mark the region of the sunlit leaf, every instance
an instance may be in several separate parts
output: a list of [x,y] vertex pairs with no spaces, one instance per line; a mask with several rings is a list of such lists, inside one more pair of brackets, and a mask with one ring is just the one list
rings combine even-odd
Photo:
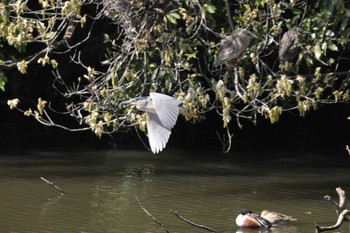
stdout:
[[314,47],[314,54],[317,59],[321,59],[320,58],[322,54],[322,52],[320,44],[316,44]]
[[338,51],[338,47],[334,44],[333,45],[332,43],[328,45],[328,48],[333,51]]
[[177,19],[178,18],[174,17],[173,13],[166,15],[167,20],[168,20],[173,24],[177,24]]
[[310,56],[304,56],[305,61],[308,67],[314,66],[312,65],[314,64],[313,61]]
[[11,110],[17,107],[18,103],[20,102],[18,98],[10,100],[8,100],[7,103]]
[[335,90],[337,91],[333,91],[333,93],[332,93],[334,97],[336,102],[339,102],[337,101],[341,100],[342,96],[343,93],[341,91]]
[[212,14],[215,13],[216,9],[216,7],[214,5],[204,4],[204,8],[207,12]]
[[17,68],[22,74],[26,74],[27,70],[28,62],[24,60],[20,61],[22,62],[17,63]]
[[43,111],[47,103],[47,101],[43,100],[40,98],[38,98],[37,108],[38,110],[40,115],[44,114],[43,113]]
[[26,116],[30,116],[34,113],[33,112],[30,108],[24,112],[24,115]]
[[327,50],[327,42],[323,42],[321,47],[323,52],[323,54],[325,54],[326,56]]
[[181,17],[179,13],[175,12],[171,12],[170,15],[175,18],[177,19],[181,19]]
[[269,113],[269,117],[271,124],[273,124],[279,121],[279,119],[282,113],[282,107],[278,106],[274,106],[276,107],[273,107]]
[[7,77],[0,71],[0,90],[4,91],[5,89],[5,85],[7,81]]

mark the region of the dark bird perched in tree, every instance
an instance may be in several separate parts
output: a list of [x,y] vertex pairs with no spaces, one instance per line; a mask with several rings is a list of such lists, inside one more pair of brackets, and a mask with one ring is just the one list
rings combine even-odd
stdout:
[[220,44],[219,50],[214,66],[217,67],[220,65],[224,64],[229,65],[234,65],[240,57],[242,53],[246,50],[250,43],[252,38],[259,38],[252,33],[248,30],[244,29],[240,29],[221,41]]
[[287,63],[285,62],[291,63],[297,56],[300,51],[299,43],[301,39],[301,37],[302,29],[298,27],[294,27],[289,30],[283,34],[281,41],[280,39],[279,48],[279,56],[280,64]]

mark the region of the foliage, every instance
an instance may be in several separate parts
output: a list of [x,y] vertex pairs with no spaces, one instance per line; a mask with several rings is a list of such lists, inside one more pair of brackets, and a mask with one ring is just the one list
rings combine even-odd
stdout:
[[[125,109],[118,106],[121,101],[153,91],[167,93],[180,99],[197,117],[192,120],[202,119],[208,111],[214,110],[222,116],[223,127],[228,127],[234,117],[241,126],[240,119],[247,119],[255,122],[260,114],[275,124],[284,111],[296,111],[303,117],[310,109],[317,109],[320,104],[342,102],[348,102],[350,98],[349,85],[350,80],[348,66],[349,59],[350,5],[347,0],[337,0],[333,1],[319,0],[308,2],[292,0],[280,0],[252,1],[240,0],[233,3],[228,1],[168,0],[105,0],[101,1],[87,0],[38,0],[37,5],[30,5],[29,1],[12,0],[0,5],[0,35],[3,41],[27,56],[18,56],[16,60],[4,61],[0,66],[4,68],[15,67],[23,74],[27,73],[29,64],[45,66],[50,65],[55,74],[53,87],[66,98],[66,113],[77,119],[83,130],[90,129],[98,136],[129,128],[136,124],[144,128],[145,117],[140,115],[132,108]],[[260,38],[253,41],[234,66],[224,65],[219,68],[213,66],[218,50],[220,40],[239,28],[246,28]],[[300,49],[294,62],[278,64],[278,46],[284,32],[294,27],[302,28],[303,33],[297,45]],[[54,107],[39,99],[36,113],[25,109],[27,106],[18,109],[34,117],[42,123],[67,128],[52,121],[48,113],[48,109]],[[53,58],[69,53],[72,63],[78,64],[83,72],[75,77],[66,77],[62,75],[61,63],[67,61]],[[94,64],[85,63],[83,58],[92,54],[84,53],[94,40],[99,42],[94,44],[97,50],[103,50],[105,57]],[[33,45],[38,48],[35,53],[27,54],[25,49]],[[83,37],[74,34],[75,29],[85,32]],[[5,80],[1,74],[0,81],[1,90]],[[94,33],[95,27],[101,27],[99,33]],[[98,26],[107,21],[109,26]]]

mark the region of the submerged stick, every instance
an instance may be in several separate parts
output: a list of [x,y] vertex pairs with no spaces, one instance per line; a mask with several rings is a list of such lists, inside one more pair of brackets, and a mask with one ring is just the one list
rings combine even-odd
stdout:
[[58,186],[56,186],[53,182],[49,181],[43,177],[40,177],[41,181],[42,180],[52,187],[56,190],[60,192],[62,196],[64,194],[64,190],[63,192]]
[[193,226],[207,230],[212,232],[216,232],[217,231],[204,225],[195,223],[189,220],[188,220],[182,216],[176,211],[170,210],[170,212],[180,219]]
[[323,227],[318,225],[319,224],[315,223],[315,233],[319,233],[325,231],[333,230],[339,228],[342,224],[344,220],[344,218],[347,219],[349,218],[350,211],[346,209],[345,208],[347,203],[346,194],[344,190],[337,186],[336,191],[339,197],[339,203],[338,203],[332,199],[329,195],[324,196],[324,199],[328,201],[334,205],[336,209],[336,212],[338,217],[337,221],[334,225],[330,226]]
[[169,233],[169,232],[166,228],[164,224],[162,223],[156,218],[146,209],[136,195],[135,197],[141,209],[150,217],[159,225],[163,228],[164,228],[167,233]]
[[324,198],[325,200],[330,202],[332,204],[337,208],[338,208],[338,203],[334,200],[328,195],[325,195]]
[[345,209],[339,214],[337,222],[332,226],[328,226],[324,227],[320,226],[317,224],[315,224],[315,233],[320,233],[320,232],[333,230],[339,228],[342,224],[346,215],[350,213],[349,210]]
[[338,188],[337,186],[336,191],[339,197],[339,203],[338,203],[332,199],[329,195],[325,195],[324,198],[324,199],[328,201],[334,205],[336,209],[336,213],[339,217],[339,215],[346,207],[347,202],[346,195],[345,191],[343,190],[339,187]]

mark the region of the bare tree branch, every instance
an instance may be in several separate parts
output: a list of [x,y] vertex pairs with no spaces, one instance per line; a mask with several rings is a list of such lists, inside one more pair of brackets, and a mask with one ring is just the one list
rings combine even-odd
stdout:
[[215,232],[217,231],[204,225],[195,223],[187,219],[182,216],[176,211],[170,210],[170,212],[183,221],[193,226],[204,229],[211,232]]
[[334,225],[330,226],[323,227],[318,225],[319,224],[315,224],[315,233],[318,233],[326,231],[334,230],[339,228],[342,224],[346,215],[348,215],[350,212],[349,210],[345,209],[339,214],[337,221]]
[[49,181],[43,177],[40,177],[41,181],[42,180],[53,188],[61,193],[62,196],[64,194],[64,190],[63,192],[58,186],[56,186],[53,182]]
[[337,187],[336,190],[337,193],[339,198],[339,203],[338,203],[332,199],[329,195],[324,196],[324,199],[330,202],[335,206],[336,210],[336,214],[339,215],[346,207],[347,201],[345,191],[339,187]]
[[138,203],[140,207],[146,214],[147,215],[152,218],[154,222],[155,222],[163,228],[164,228],[164,230],[168,233],[170,232],[166,229],[166,226],[162,223],[149,212],[143,205],[137,196],[135,196],[136,200]]
[[336,209],[336,212],[338,217],[337,221],[334,225],[330,226],[324,226],[326,227],[319,226],[316,222],[315,225],[315,233],[319,233],[325,231],[333,230],[339,228],[342,224],[344,220],[348,220],[350,212],[349,210],[345,209],[347,201],[345,191],[339,187],[335,189],[339,197],[339,203],[338,203],[332,199],[329,195],[324,196],[324,199],[328,201],[334,205]]

